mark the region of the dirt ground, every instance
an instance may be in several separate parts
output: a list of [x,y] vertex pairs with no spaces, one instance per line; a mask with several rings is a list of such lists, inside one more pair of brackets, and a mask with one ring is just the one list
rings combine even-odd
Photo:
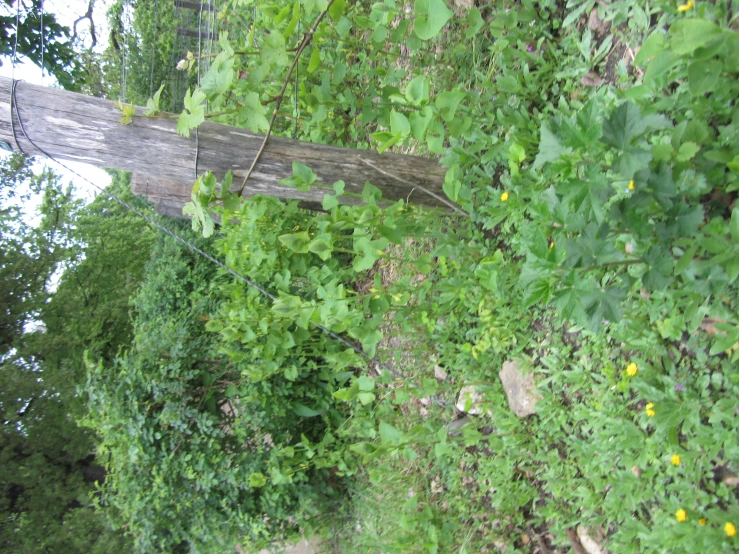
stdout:
[[[317,554],[318,550],[316,541],[303,539],[303,540],[293,545],[287,546],[284,551],[285,554]],[[249,554],[237,544],[235,551],[239,554]],[[268,550],[262,550],[257,554],[273,554]]]

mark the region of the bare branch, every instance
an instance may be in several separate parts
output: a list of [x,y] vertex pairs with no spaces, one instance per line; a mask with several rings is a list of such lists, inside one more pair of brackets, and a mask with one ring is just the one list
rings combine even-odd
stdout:
[[89,0],[89,1],[86,13],[75,20],[73,24],[73,34],[69,41],[73,42],[79,38],[78,36],[77,27],[79,23],[86,19],[89,20],[90,26],[90,31],[92,42],[90,48],[91,49],[97,45],[96,31],[93,16],[93,12],[95,0]]

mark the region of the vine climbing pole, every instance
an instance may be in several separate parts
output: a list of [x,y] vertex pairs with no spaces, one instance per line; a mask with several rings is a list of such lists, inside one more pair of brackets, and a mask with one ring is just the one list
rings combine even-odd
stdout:
[[[265,135],[206,121],[198,129],[198,140],[176,134],[176,117],[135,117],[130,125],[120,124],[121,113],[111,101],[16,81],[15,91],[9,78],[0,78],[0,140],[5,142],[15,151],[86,163],[101,167],[132,171],[137,175],[135,192],[166,200],[162,205],[169,215],[180,215],[182,206],[190,199],[190,191],[196,175],[211,171],[220,179],[230,170],[234,173],[234,191],[238,189],[262,144]],[[322,183],[329,185],[343,179],[347,192],[361,193],[365,183],[370,182],[381,190],[385,200],[407,199],[418,205],[446,208],[442,187],[445,171],[435,160],[402,155],[313,144],[280,137],[271,137],[243,192],[244,196],[262,195],[298,199],[317,206],[322,200],[324,191],[318,188],[303,192],[279,184],[279,180],[292,175],[292,162],[299,162],[311,168]]]

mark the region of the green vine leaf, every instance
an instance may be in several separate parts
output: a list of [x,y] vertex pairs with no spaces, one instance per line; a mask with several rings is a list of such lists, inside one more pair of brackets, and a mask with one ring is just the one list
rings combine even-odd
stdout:
[[161,94],[164,88],[164,84],[162,84],[153,97],[147,100],[147,104],[144,111],[144,116],[151,116],[155,115],[160,112],[160,106],[159,108]]
[[273,65],[284,66],[288,65],[289,61],[286,49],[285,38],[279,33],[271,33],[265,37],[261,50],[261,58],[263,63],[269,66]]
[[446,3],[442,0],[415,0],[414,7],[417,16],[414,22],[414,32],[419,39],[424,40],[429,40],[437,36],[446,23],[452,18],[453,12],[447,8]]
[[269,122],[265,116],[266,111],[259,99],[259,94],[256,92],[250,92],[242,100],[243,105],[238,112],[237,118],[240,125],[250,130],[258,132],[266,132],[269,128]]
[[205,119],[205,107],[204,103],[206,99],[206,95],[199,89],[195,89],[192,95],[189,88],[184,99],[184,108],[178,119],[176,130],[179,135],[186,137],[190,137],[190,129],[198,127]]
[[207,96],[212,99],[221,94],[223,94],[229,90],[233,83],[235,73],[233,68],[234,62],[233,52],[229,56],[228,52],[223,51],[214,59],[210,67],[201,80],[201,87]]
[[407,101],[412,105],[420,107],[424,106],[429,103],[430,93],[430,82],[427,76],[416,76],[408,85],[405,96]]

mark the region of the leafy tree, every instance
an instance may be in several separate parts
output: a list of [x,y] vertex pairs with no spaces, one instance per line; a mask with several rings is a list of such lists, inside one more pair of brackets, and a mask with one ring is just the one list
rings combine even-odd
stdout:
[[[52,74],[65,89],[76,90],[79,85],[78,81],[84,75],[78,56],[70,39],[70,29],[59,24],[54,14],[44,11],[42,0],[31,0],[30,5],[21,2],[19,19],[13,8],[12,15],[0,15],[0,56],[12,56],[15,49],[17,55],[24,56],[32,62]],[[6,0],[7,6],[12,6],[10,1]]]
[[[62,189],[57,177],[48,171],[34,177],[29,159],[16,156],[2,162],[2,265],[5,308],[3,312],[3,354],[0,360],[0,411],[3,423],[0,435],[0,549],[5,552],[107,552],[130,549],[122,533],[111,530],[89,500],[96,482],[102,483],[106,476],[104,468],[96,462],[94,434],[76,424],[81,408],[75,389],[83,378],[85,350],[94,358],[110,359],[132,337],[127,303],[142,277],[144,264],[154,235],[141,220],[103,194],[86,207],[74,199],[71,189]],[[30,225],[17,205],[30,200],[33,192],[45,188],[38,226]],[[134,203],[124,174],[116,174],[111,189]],[[53,273],[64,268],[54,293],[49,292]]]

